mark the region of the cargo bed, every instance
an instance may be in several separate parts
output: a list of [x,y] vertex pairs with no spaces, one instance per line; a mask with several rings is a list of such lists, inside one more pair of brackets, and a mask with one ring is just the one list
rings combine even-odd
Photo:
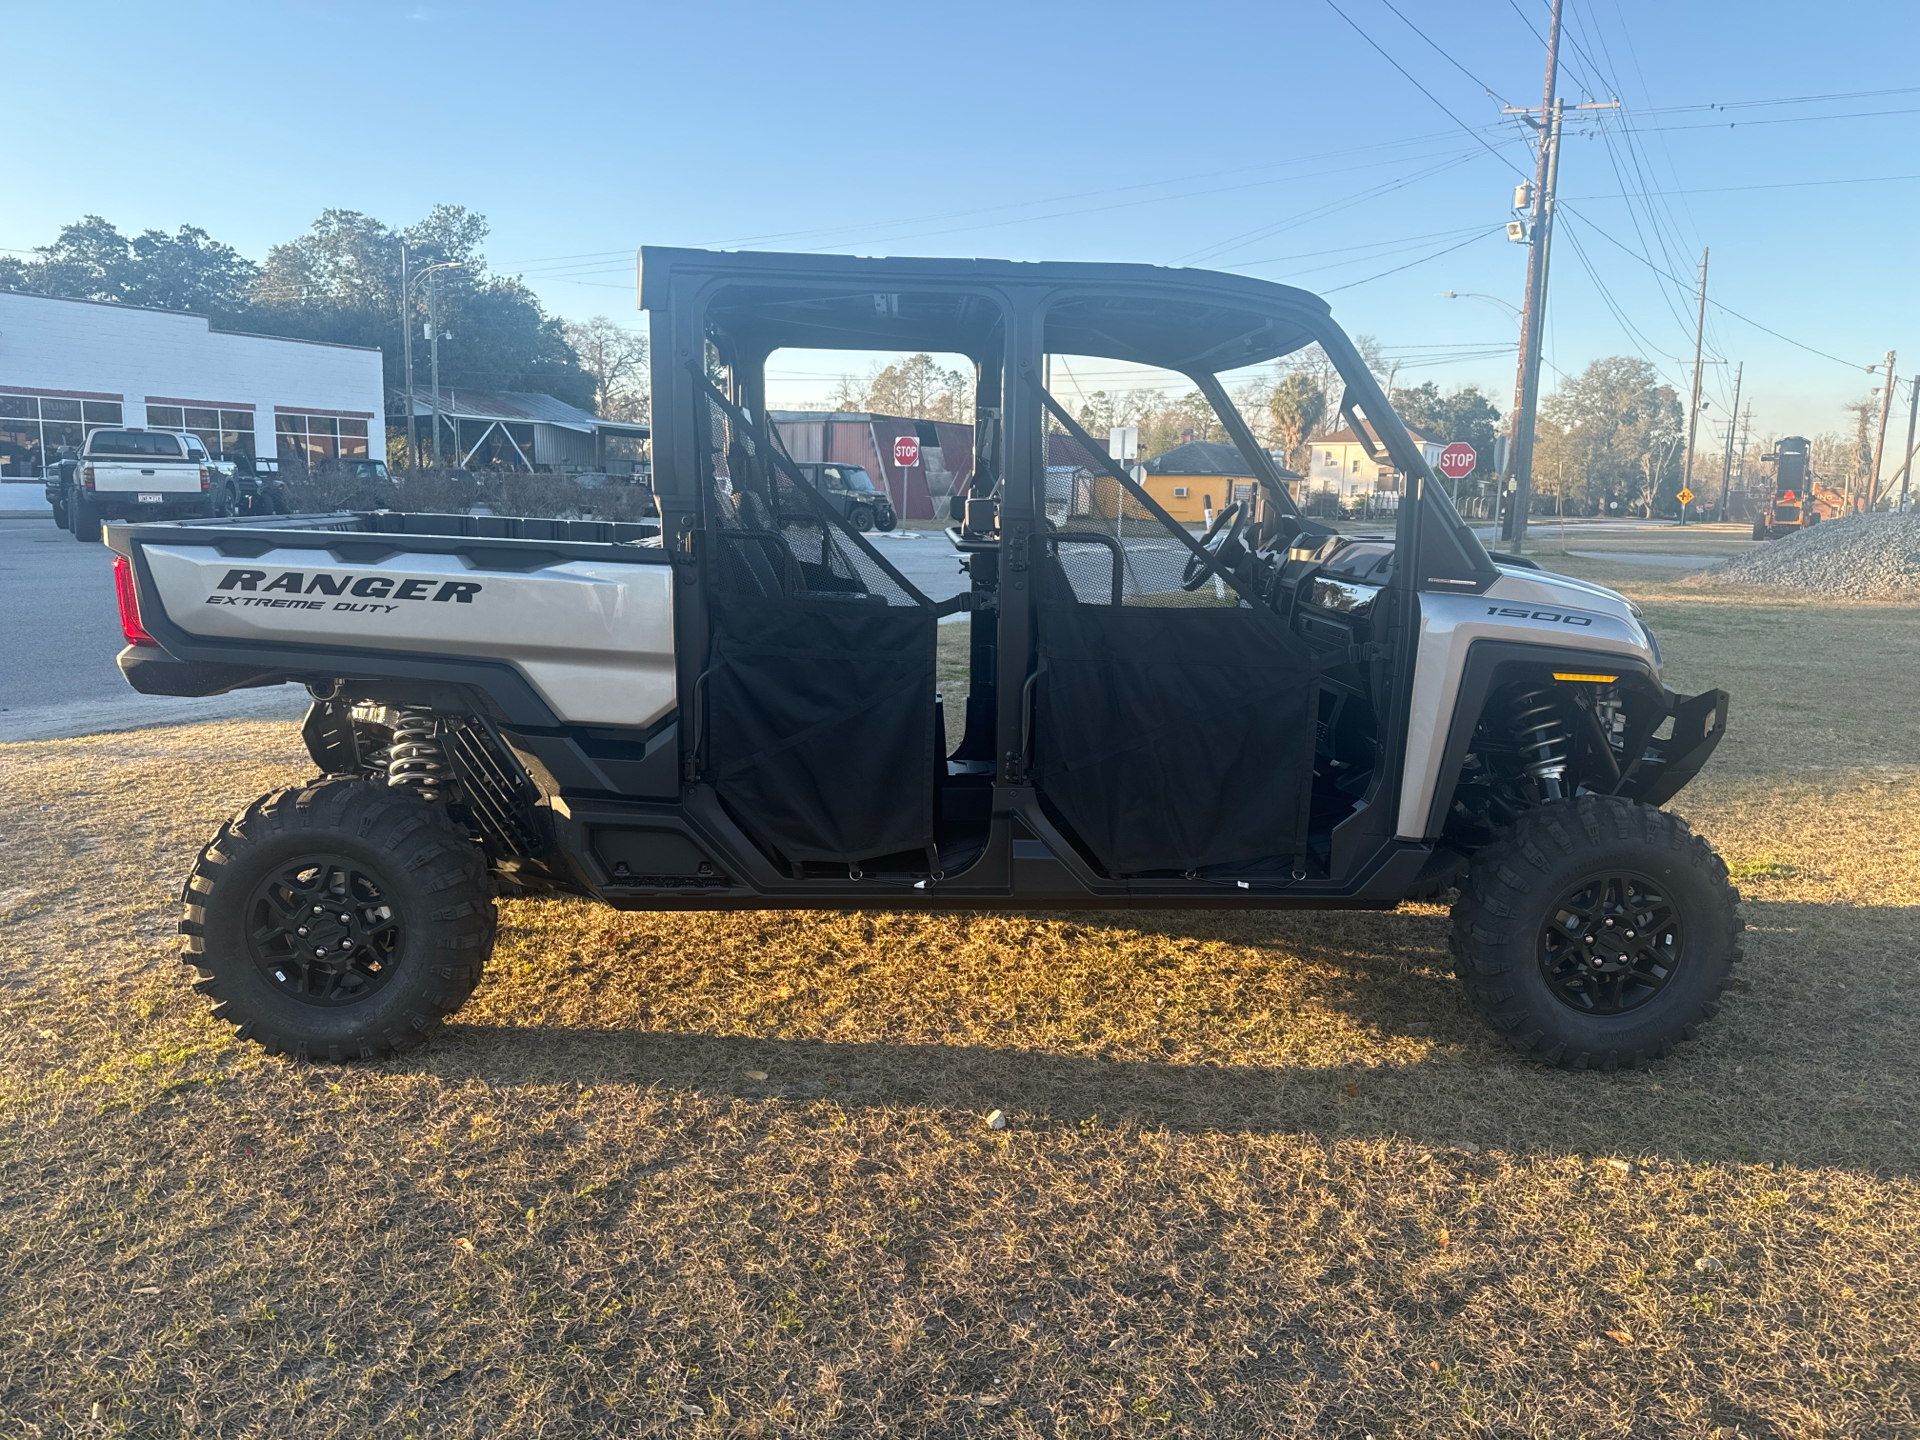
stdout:
[[326,685],[341,679],[396,679],[473,689],[499,719],[537,726],[582,725],[646,728],[675,707],[670,563],[652,523],[375,511],[107,526],[106,543],[127,563],[147,644],[131,643],[119,659],[130,684],[147,694],[202,695],[289,681]]

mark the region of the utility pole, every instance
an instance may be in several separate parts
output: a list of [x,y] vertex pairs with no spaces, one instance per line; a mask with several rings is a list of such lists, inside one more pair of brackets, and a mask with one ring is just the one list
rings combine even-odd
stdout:
[[1866,508],[1870,509],[1877,500],[1887,427],[1894,396],[1895,378],[1895,351],[1890,349],[1886,354],[1883,381],[1883,400],[1867,489]]
[[[1516,381],[1512,435],[1498,493],[1503,495],[1509,482],[1515,485],[1511,505],[1514,553],[1523,553],[1532,489],[1532,465],[1552,232],[1564,104],[1556,95],[1558,50],[1561,32],[1562,0],[1552,0],[1542,104],[1536,121],[1533,110],[1508,106],[1502,113],[1520,114],[1541,135],[1532,200],[1527,279]],[[1576,110],[1618,107],[1618,101],[1586,102],[1569,107]]]
[[1728,429],[1725,456],[1723,464],[1723,478],[1715,514],[1716,519],[1724,522],[1730,487],[1735,432],[1738,428],[1740,394],[1744,363],[1737,365],[1732,407],[1727,420]]
[[[1708,261],[1708,251],[1704,246],[1700,265],[1698,309],[1695,353],[1683,472],[1682,488],[1690,491],[1694,456],[1694,448],[1698,416],[1701,404],[1702,372],[1702,357]],[[1686,524],[1687,505],[1681,504],[1680,523]]]
[[[1542,104],[1538,123],[1527,113],[1526,120],[1541,132],[1533,191],[1526,281],[1513,413],[1514,418],[1505,471],[1500,480],[1498,495],[1503,499],[1510,480],[1516,484],[1511,507],[1514,553],[1523,552],[1527,505],[1530,499],[1530,471],[1538,377],[1538,355],[1544,319],[1545,251],[1550,232],[1553,161],[1558,130],[1556,104],[1558,53],[1561,31],[1563,0],[1551,0]],[[1495,543],[1501,535],[1496,527]]]
[[400,247],[401,274],[400,317],[402,328],[408,465],[416,468],[419,460],[416,428],[414,420],[413,381],[411,346],[411,311],[407,246],[403,241]]
[[1915,446],[1916,421],[1920,419],[1920,375],[1909,379],[1911,398],[1907,441],[1907,458],[1902,472],[1901,493],[1901,511],[1906,510],[1909,493]]
[[441,395],[438,356],[440,329],[437,319],[437,281],[431,281],[428,287],[428,335],[430,347],[433,400],[432,409],[433,427],[431,451],[433,467],[441,468]]

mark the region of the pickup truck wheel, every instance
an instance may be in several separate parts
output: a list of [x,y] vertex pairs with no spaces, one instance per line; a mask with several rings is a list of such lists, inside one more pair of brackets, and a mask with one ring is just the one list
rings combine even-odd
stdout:
[[417,1044],[471,996],[494,942],[496,922],[484,860],[467,835],[436,808],[393,789],[356,779],[332,779],[263,796],[225,824],[199,856],[184,890],[184,959],[204,976],[193,987],[214,1000],[213,1014],[270,1052],[315,1060],[379,1059]]
[[1664,1057],[1714,1013],[1732,965],[1740,958],[1738,896],[1722,860],[1676,816],[1618,797],[1583,796],[1530,811],[1475,856],[1451,918],[1456,970],[1472,1003],[1513,1048],[1546,1063],[1570,1069],[1634,1067]]
[[65,501],[59,501],[52,504],[51,509],[57,528],[64,530],[69,528],[70,520],[68,507]]
[[75,540],[84,543],[98,542],[101,537],[101,521],[99,511],[96,505],[82,496],[76,495],[71,502],[69,509],[70,530]]

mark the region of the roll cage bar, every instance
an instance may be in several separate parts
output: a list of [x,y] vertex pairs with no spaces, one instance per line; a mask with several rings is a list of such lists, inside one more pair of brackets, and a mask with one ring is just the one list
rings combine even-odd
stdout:
[[1007,436],[1035,447],[1046,399],[1025,382],[1044,351],[1128,360],[1182,373],[1207,397],[1275,508],[1309,530],[1283,481],[1220,385],[1219,373],[1273,360],[1318,341],[1346,385],[1339,412],[1372,451],[1369,434],[1409,483],[1396,520],[1396,580],[1413,588],[1472,593],[1485,588],[1498,575],[1491,558],[1456,512],[1360,356],[1320,298],[1292,287],[1216,272],[1124,264],[1038,263],[715,252],[649,247],[640,253],[640,304],[653,315],[655,408],[664,423],[655,443],[655,481],[669,538],[685,535],[701,505],[700,456],[691,424],[697,389],[687,367],[706,367],[710,347],[731,373],[732,399],[753,416],[765,412],[764,361],[777,349],[922,350],[966,354],[980,369],[976,411],[976,476],[999,486],[1003,508],[1014,520],[1038,515],[1039,464],[1013,465]]

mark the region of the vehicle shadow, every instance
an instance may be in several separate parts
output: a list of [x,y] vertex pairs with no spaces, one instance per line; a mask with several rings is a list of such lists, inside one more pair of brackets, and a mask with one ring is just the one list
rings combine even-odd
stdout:
[[1650,1069],[1609,1075],[1555,1071],[1514,1054],[1466,1007],[1455,982],[1435,965],[1445,918],[1428,911],[1369,916],[1317,949],[1315,917],[1174,912],[1111,917],[1140,933],[1273,945],[1333,973],[1335,984],[1314,1003],[1338,1009],[1364,1033],[1398,1042],[1334,1065],[1181,1063],[1006,1045],[830,1041],[599,1027],[461,1023],[402,1068],[510,1085],[564,1082],[665,1088],[772,1104],[832,1102],[842,1107],[930,1107],[947,1112],[1005,1111],[1017,1127],[1072,1126],[1089,1120],[1173,1131],[1283,1132],[1531,1153],[1599,1152],[1673,1160],[1836,1165],[1881,1173],[1920,1174],[1920,1078],[1908,1060],[1920,1042],[1920,979],[1912,962],[1920,908],[1747,901],[1744,960],[1719,1012],[1697,1039]]

